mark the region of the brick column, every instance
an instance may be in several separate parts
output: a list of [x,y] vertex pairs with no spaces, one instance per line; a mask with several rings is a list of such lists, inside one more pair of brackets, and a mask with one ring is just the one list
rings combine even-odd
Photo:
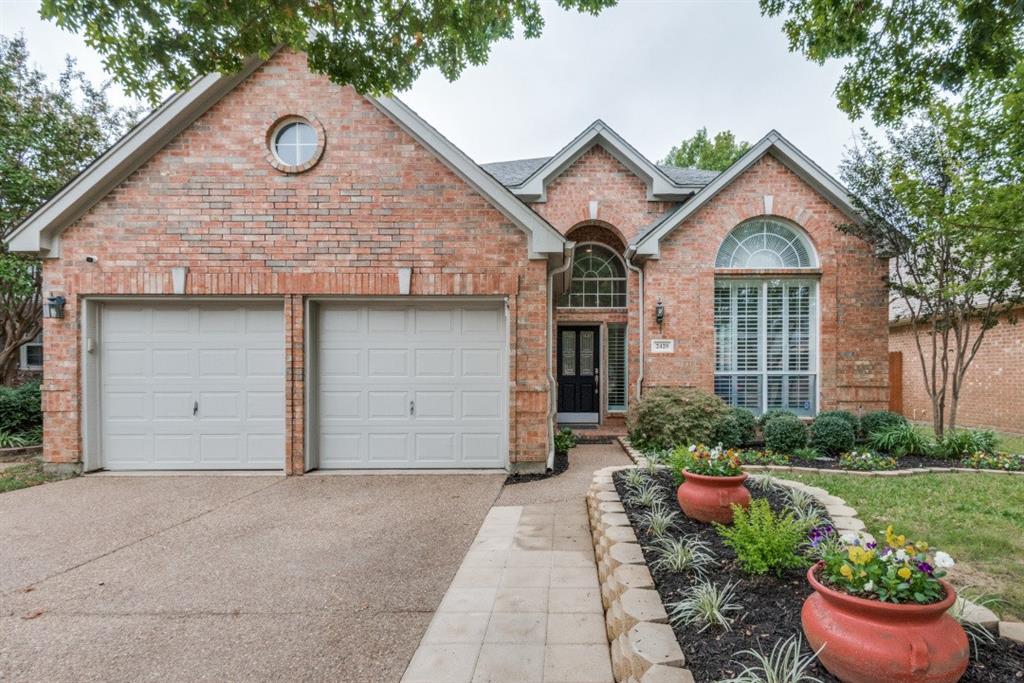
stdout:
[[284,303],[285,344],[285,473],[291,475],[300,475],[304,473],[305,382],[305,348],[305,310],[303,295],[286,295]]

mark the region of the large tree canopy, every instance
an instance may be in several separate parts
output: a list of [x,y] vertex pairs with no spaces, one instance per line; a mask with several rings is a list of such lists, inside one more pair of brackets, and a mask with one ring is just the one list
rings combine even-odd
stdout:
[[[131,94],[155,101],[164,89],[182,90],[195,76],[213,72],[234,72],[251,55],[267,56],[276,46],[283,45],[307,52],[311,69],[369,95],[408,89],[425,68],[436,67],[452,81],[468,66],[486,63],[492,42],[513,36],[519,24],[528,38],[540,36],[544,24],[538,0],[284,0],[277,2],[226,2],[157,0],[43,0],[42,15],[66,29],[83,34],[87,43],[103,56],[107,71]],[[596,14],[617,0],[556,0],[561,8]]]
[[679,145],[672,148],[662,162],[664,165],[722,171],[726,169],[751,146],[748,142],[736,140],[735,135],[729,130],[718,132],[713,138],[709,137],[706,127],[701,127],[692,137],[684,139]]
[[783,29],[792,48],[819,64],[833,58],[847,60],[836,91],[840,108],[855,119],[869,111],[878,123],[894,124],[907,114],[963,89],[973,83],[993,83],[1024,69],[1024,1],[1015,0],[759,0],[763,15],[784,17]]
[[1000,323],[1000,317],[1024,301],[1024,130],[1008,125],[1001,106],[993,105],[991,95],[977,90],[956,104],[934,104],[922,118],[888,131],[885,146],[864,135],[842,163],[842,175],[865,216],[864,223],[842,227],[874,243],[882,254],[893,257],[889,287],[902,315],[911,322],[924,384],[932,402],[935,434],[955,427],[957,406],[967,373],[989,329]]
[[26,44],[21,36],[10,39],[0,36],[0,380],[9,381],[13,376],[18,348],[39,334],[41,324],[40,271],[38,262],[30,257],[8,253],[2,242],[20,221],[56,192],[124,132],[139,112],[113,107],[107,99],[107,86],[93,86],[69,59],[55,86],[50,84],[43,73],[30,66]]

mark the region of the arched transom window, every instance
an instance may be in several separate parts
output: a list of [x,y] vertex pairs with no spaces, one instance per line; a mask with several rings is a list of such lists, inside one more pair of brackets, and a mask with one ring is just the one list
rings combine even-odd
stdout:
[[[785,409],[801,415],[814,415],[817,410],[817,353],[818,345],[817,282],[815,277],[749,273],[739,277],[724,274],[716,279],[714,294],[715,360],[714,392],[732,406],[747,408],[755,414],[774,409]],[[737,226],[723,241],[716,260],[716,267],[746,269],[814,268],[817,264],[815,252],[802,232],[778,220],[756,219]]]
[[571,307],[626,307],[626,275],[622,260],[611,250],[599,244],[587,243],[579,245],[575,248],[569,290],[562,295],[560,305]]
[[756,219],[744,223],[735,228],[725,239],[720,247],[716,260],[716,267],[727,268],[773,269],[778,268],[806,268],[816,266],[816,261],[813,249],[804,236],[796,230],[779,221],[770,219]]

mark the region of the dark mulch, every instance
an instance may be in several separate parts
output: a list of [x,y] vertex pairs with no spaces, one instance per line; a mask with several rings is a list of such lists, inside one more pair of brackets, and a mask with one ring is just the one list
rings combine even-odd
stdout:
[[[720,566],[708,576],[717,584],[736,583],[735,598],[742,608],[734,613],[733,629],[726,631],[712,627],[700,632],[699,627],[673,624],[673,629],[696,680],[711,682],[737,675],[745,664],[753,663],[747,656],[735,662],[737,652],[752,649],[770,652],[775,643],[799,632],[802,636],[800,613],[804,600],[813,592],[806,580],[806,570],[788,570],[780,576],[752,576],[737,567],[735,553],[724,545],[712,526],[681,515],[673,530],[676,536],[696,534],[710,545]],[[1022,680],[1020,673],[1024,668],[1024,645],[1001,639],[994,645],[985,646],[962,679],[962,683],[1001,683]],[[657,590],[665,604],[677,601],[696,582],[690,574],[681,575],[652,570]],[[751,489],[752,497],[767,499],[773,510],[780,511],[785,505],[784,495],[778,491],[761,492]],[[628,505],[621,473],[616,473],[614,481],[631,522],[644,510]],[[661,472],[656,479],[668,502],[675,501],[675,486],[668,472]],[[653,539],[634,522],[634,528],[649,565],[655,559],[647,548]],[[825,683],[839,682],[816,662],[809,673]],[[810,650],[804,642],[804,652],[810,655]]]
[[509,475],[505,481],[505,485],[510,485],[541,480],[562,474],[568,469],[569,462],[568,457],[568,452],[562,453],[556,452],[554,460],[554,468],[544,473],[522,474],[514,473]]
[[[898,469],[906,469],[936,467],[948,468],[953,467],[963,467],[958,459],[945,459],[932,457],[910,456],[897,457]],[[793,466],[804,466],[822,469],[841,469],[838,459],[823,458],[807,461],[792,459],[790,463]]]

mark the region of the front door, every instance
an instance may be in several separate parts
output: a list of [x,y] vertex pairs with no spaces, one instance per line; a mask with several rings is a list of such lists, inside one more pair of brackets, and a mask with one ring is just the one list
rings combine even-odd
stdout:
[[600,417],[599,398],[599,328],[595,326],[559,327],[558,346],[558,421],[564,423],[598,423]]

